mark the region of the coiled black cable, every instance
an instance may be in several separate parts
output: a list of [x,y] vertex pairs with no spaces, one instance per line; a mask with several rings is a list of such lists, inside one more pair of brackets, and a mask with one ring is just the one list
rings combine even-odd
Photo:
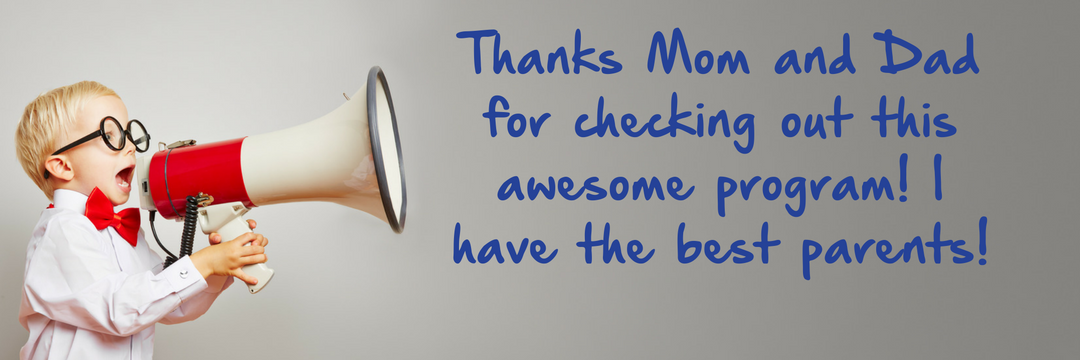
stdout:
[[159,240],[154,223],[156,211],[150,211],[150,223],[152,231],[156,241],[161,249],[167,254],[164,264],[164,269],[175,263],[180,257],[192,255],[194,239],[197,223],[198,210],[200,198],[193,196],[188,196],[187,199],[183,230],[181,240],[179,256],[173,255]]
[[198,208],[198,198],[194,196],[187,196],[186,211],[184,218],[184,225],[181,240],[180,257],[192,255],[194,238],[197,224]]

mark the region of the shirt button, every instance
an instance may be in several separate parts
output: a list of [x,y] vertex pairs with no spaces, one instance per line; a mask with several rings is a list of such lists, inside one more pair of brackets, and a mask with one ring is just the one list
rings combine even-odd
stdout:
[[182,279],[186,279],[188,274],[188,271],[186,270],[182,270],[179,274],[179,275]]

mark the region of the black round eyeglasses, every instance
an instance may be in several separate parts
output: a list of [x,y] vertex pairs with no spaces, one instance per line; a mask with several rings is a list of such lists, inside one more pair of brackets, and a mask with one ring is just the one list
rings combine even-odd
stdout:
[[[143,125],[137,120],[133,119],[130,121],[126,130],[122,126],[118,120],[111,116],[107,116],[101,120],[98,131],[93,132],[63,147],[52,153],[53,156],[58,155],[70,149],[99,137],[101,137],[107,146],[114,151],[119,151],[125,147],[127,140],[131,140],[137,152],[144,152],[148,150],[150,141],[150,136]],[[50,176],[47,170],[44,175],[46,179]]]

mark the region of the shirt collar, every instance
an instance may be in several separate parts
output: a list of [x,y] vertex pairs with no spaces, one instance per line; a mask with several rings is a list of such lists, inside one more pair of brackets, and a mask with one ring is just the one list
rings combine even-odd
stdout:
[[71,209],[81,214],[85,212],[86,202],[88,199],[88,195],[85,195],[76,191],[64,189],[55,189],[53,197],[53,203],[55,208]]

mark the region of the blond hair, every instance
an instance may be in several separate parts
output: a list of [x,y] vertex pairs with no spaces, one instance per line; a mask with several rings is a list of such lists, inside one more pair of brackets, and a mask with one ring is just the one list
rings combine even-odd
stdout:
[[61,145],[57,143],[69,129],[76,126],[78,112],[88,103],[99,97],[106,96],[119,97],[113,90],[97,82],[91,81],[84,81],[74,84],[57,88],[43,93],[27,105],[19,123],[15,134],[16,152],[20,163],[26,173],[51,201],[54,189],[50,181],[45,178],[45,161]]

